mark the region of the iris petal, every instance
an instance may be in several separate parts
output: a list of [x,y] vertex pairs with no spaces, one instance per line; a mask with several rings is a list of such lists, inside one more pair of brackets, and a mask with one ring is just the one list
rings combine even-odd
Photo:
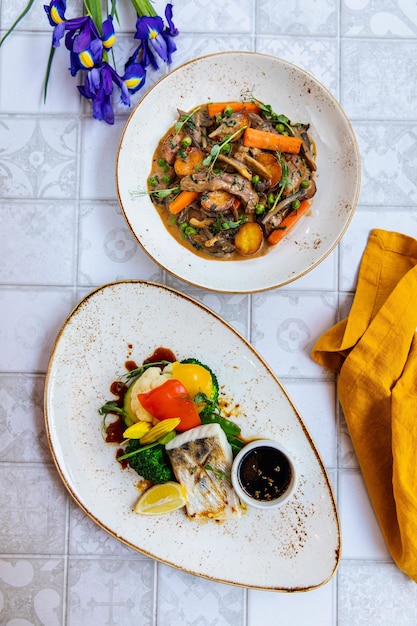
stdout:
[[44,5],[44,9],[48,16],[49,22],[51,26],[55,26],[65,20],[65,16],[66,4],[64,0],[52,0],[49,5]]
[[136,33],[134,37],[137,39],[146,40],[152,36],[152,38],[156,37],[160,33],[161,33],[164,27],[163,21],[161,17],[157,16],[155,17],[143,16],[138,18],[136,24]]
[[113,23],[112,17],[109,15],[108,19],[103,22],[102,29],[103,33],[102,40],[103,45],[105,49],[110,49],[114,45],[116,38]]
[[132,63],[126,66],[124,75],[122,79],[130,93],[134,93],[140,89],[144,85],[146,78],[146,71],[141,64],[132,62]]

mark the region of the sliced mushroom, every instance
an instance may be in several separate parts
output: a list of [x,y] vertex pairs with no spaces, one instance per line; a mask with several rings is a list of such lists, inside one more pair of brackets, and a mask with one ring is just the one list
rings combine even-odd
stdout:
[[247,153],[243,153],[242,158],[243,162],[251,169],[253,173],[257,174],[265,179],[269,179],[269,173],[267,169],[258,161]]
[[198,228],[205,228],[210,226],[214,221],[214,219],[210,218],[206,218],[202,220],[198,220],[197,218],[193,217],[189,220],[190,225],[194,226]]
[[217,160],[222,162],[232,167],[240,174],[244,177],[251,181],[252,177],[252,174],[242,162],[238,160],[223,154],[219,152]]

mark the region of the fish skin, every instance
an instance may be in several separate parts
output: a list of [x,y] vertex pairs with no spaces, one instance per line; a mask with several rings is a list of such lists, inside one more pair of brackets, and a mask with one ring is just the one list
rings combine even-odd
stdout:
[[242,509],[239,499],[230,482],[230,476],[233,457],[232,451],[225,434],[218,424],[209,424],[196,427],[178,435],[166,445],[166,450],[171,462],[176,479],[186,488],[187,496],[186,511],[189,519],[223,521],[241,517]]

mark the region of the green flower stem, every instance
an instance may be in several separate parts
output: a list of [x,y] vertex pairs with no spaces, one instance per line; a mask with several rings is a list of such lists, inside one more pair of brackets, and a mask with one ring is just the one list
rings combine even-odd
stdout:
[[84,5],[86,9],[87,13],[93,21],[100,35],[102,35],[102,13],[100,0],[84,0]]
[[149,0],[131,0],[132,4],[136,11],[139,16],[151,16],[153,17],[157,15],[157,13],[153,7]]

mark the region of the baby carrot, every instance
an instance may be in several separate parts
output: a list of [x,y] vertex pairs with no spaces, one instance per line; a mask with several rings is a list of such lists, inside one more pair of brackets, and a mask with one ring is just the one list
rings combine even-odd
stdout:
[[172,214],[177,214],[192,203],[199,196],[199,192],[182,190],[180,193],[169,205],[169,209]]
[[296,154],[300,151],[301,143],[301,139],[297,137],[282,135],[251,128],[246,128],[243,137],[243,143],[246,147],[250,147],[269,150],[292,153]]
[[208,114],[210,117],[214,117],[223,113],[226,108],[232,109],[234,113],[235,112],[243,112],[247,113],[252,112],[259,113],[260,109],[256,103],[252,102],[244,102],[232,101],[228,102],[208,103]]
[[298,209],[293,210],[286,218],[284,218],[279,227],[271,232],[266,241],[271,245],[275,245],[281,241],[287,234],[292,227],[299,221],[302,216],[306,213],[310,206],[310,202],[306,200],[302,200],[299,205]]

